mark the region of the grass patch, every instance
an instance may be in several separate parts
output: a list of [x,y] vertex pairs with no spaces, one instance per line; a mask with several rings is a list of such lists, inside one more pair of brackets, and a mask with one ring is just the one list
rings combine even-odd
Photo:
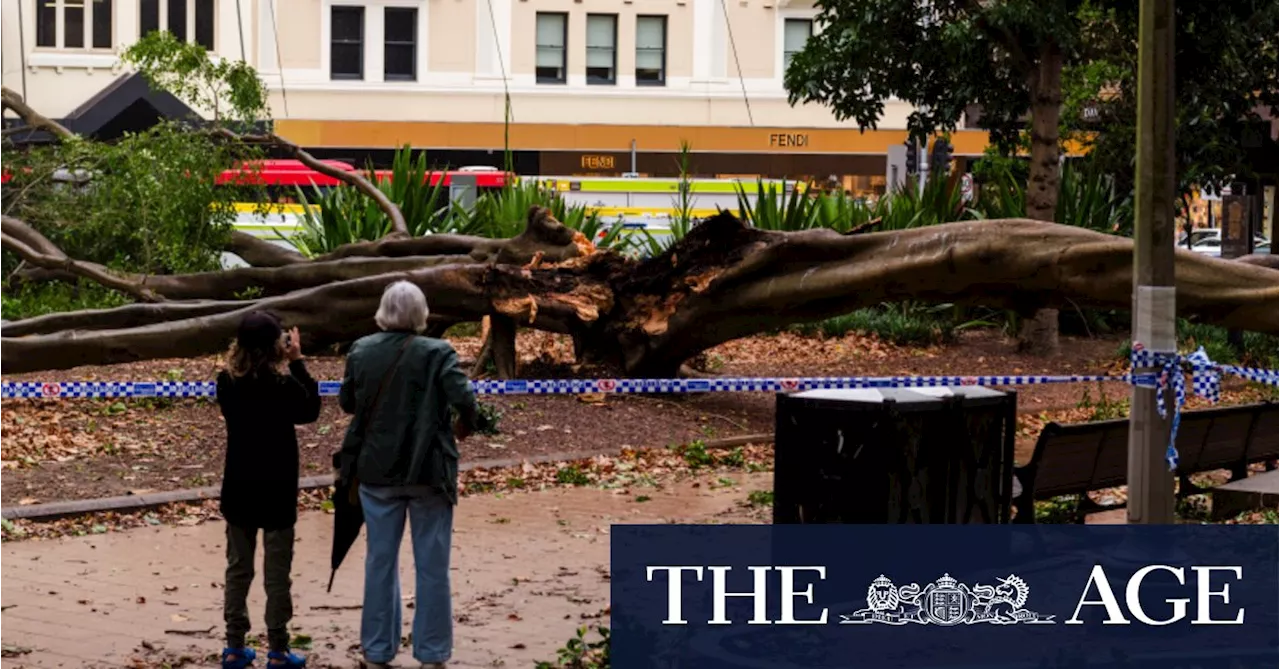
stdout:
[[466,338],[479,336],[481,329],[481,324],[478,322],[464,322],[455,324],[447,329],[444,334],[444,338]]
[[535,669],[607,669],[611,666],[610,653],[610,627],[596,626],[597,640],[588,638],[588,627],[584,626],[578,628],[575,635],[564,646],[557,650],[555,661],[540,661],[535,664]]
[[1111,420],[1129,417],[1130,403],[1128,398],[1121,398],[1113,401],[1107,397],[1100,382],[1098,388],[1098,400],[1092,398],[1090,390],[1086,387],[1083,392],[1081,400],[1077,403],[1077,408],[1084,409],[1090,411],[1087,422]]
[[715,455],[708,451],[704,442],[700,440],[696,440],[690,443],[681,446],[676,449],[691,469],[714,466],[716,463]]
[[564,485],[583,486],[591,483],[590,477],[576,465],[568,465],[557,470],[556,477],[557,482]]
[[754,506],[773,506],[774,502],[774,494],[772,490],[756,490],[748,494],[748,503]]
[[790,331],[806,336],[820,336],[828,338],[838,338],[850,333],[873,335],[884,341],[903,346],[926,346],[947,343],[955,340],[957,334],[971,328],[999,326],[994,320],[979,318],[963,320],[964,312],[950,304],[930,305],[914,302],[902,302],[861,309],[848,314],[810,323],[792,326]]
[[1071,524],[1075,522],[1078,505],[1078,499],[1074,496],[1062,496],[1047,500],[1038,501],[1034,503],[1036,523],[1049,524]]

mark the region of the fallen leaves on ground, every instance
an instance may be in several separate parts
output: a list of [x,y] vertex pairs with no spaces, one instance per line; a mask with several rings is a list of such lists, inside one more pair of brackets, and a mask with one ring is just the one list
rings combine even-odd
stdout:
[[[772,446],[746,446],[728,450],[711,452],[712,462],[704,464],[705,454],[692,459],[685,449],[626,449],[617,456],[599,456],[571,461],[535,464],[526,462],[513,467],[472,469],[459,474],[459,495],[493,494],[561,487],[591,486],[607,489],[624,489],[630,486],[655,487],[719,469],[766,471],[772,468]],[[94,513],[48,521],[17,520],[0,522],[0,537],[4,542],[97,534],[151,526],[168,525],[185,526],[220,520],[217,499],[199,502],[170,504],[144,511]],[[299,507],[300,511],[327,511],[332,509],[331,487],[300,491]]]
[[[735,340],[720,345],[705,352],[713,367],[719,364],[753,364],[766,363],[773,365],[829,364],[836,361],[884,360],[895,354],[900,355],[907,349],[883,341],[873,335],[849,333],[839,337],[814,337],[784,332],[774,335],[764,335]],[[913,349],[928,355],[936,355],[940,349],[935,347]]]

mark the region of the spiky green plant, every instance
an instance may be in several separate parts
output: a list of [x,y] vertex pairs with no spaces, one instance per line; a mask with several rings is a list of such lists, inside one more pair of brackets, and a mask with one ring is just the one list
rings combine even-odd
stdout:
[[696,223],[693,219],[694,199],[692,192],[693,173],[692,166],[692,144],[686,140],[681,140],[676,164],[679,175],[677,195],[673,199],[673,210],[669,225],[669,234],[661,236],[655,235],[647,229],[641,229],[641,235],[634,238],[627,250],[642,256],[657,256],[685,237]]
[[[390,231],[390,222],[374,200],[350,185],[343,184],[325,190],[312,186],[310,196],[301,188],[294,189],[304,210],[300,220],[302,231],[285,239],[308,256],[326,253],[344,244],[380,239]],[[419,152],[415,159],[411,148],[407,145],[396,151],[390,177],[381,179],[375,184],[384,195],[401,210],[411,235],[418,236],[444,231],[450,212],[447,189],[442,178],[432,185],[426,154]],[[373,174],[374,170],[370,163],[367,174]]]

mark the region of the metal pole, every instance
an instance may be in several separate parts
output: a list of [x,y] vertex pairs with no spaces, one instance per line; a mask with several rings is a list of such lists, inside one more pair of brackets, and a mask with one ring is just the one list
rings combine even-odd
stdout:
[[[0,86],[4,86],[4,1],[0,0]],[[6,126],[4,118],[6,110],[0,109],[0,130],[4,130]],[[22,29],[22,26],[18,26],[18,29]]]
[[17,0],[18,10],[18,31],[20,42],[20,58],[21,74],[22,94],[24,101],[31,105],[27,91],[27,66],[25,44],[25,26],[23,18],[23,10],[26,0]]
[[631,166],[630,172],[634,174],[638,172],[637,167],[637,144],[634,138],[631,142],[630,152]]
[[918,188],[920,196],[923,197],[930,169],[929,168],[928,140],[926,138],[920,145],[918,149],[919,153],[919,169]]
[[[1173,221],[1175,192],[1174,123],[1174,0],[1140,0],[1137,155],[1134,254],[1133,338],[1152,352],[1176,352]],[[1169,418],[1159,416],[1155,389],[1132,387],[1128,471],[1128,522],[1138,524],[1168,524],[1174,522],[1174,479],[1165,457],[1171,428],[1173,391],[1165,392]],[[1135,373],[1155,371],[1134,369]]]

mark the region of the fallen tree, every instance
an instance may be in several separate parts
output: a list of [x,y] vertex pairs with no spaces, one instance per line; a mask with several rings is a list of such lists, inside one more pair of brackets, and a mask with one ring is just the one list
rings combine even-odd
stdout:
[[[431,308],[431,334],[458,322],[485,322],[485,342],[476,370],[492,359],[500,377],[517,375],[514,339],[520,326],[571,335],[580,359],[610,364],[622,374],[653,378],[687,373],[684,362],[724,341],[889,301],[914,300],[1008,308],[1026,316],[1063,306],[1129,309],[1133,245],[1129,239],[1028,219],[961,222],[890,232],[841,234],[826,228],[787,233],[754,229],[726,212],[702,222],[662,254],[641,260],[598,249],[579,231],[568,228],[541,206],[530,207],[521,234],[504,240],[449,234],[409,236],[399,207],[359,173],[333,169],[288,140],[271,134],[238,134],[218,125],[189,131],[217,141],[273,148],[343,182],[377,204],[388,222],[384,238],[343,245],[313,259],[242,233],[230,233],[225,247],[251,266],[222,271],[133,273],[105,267],[108,258],[76,258],[7,208],[0,234],[4,251],[22,262],[12,276],[27,281],[91,281],[134,298],[138,302],[116,308],[59,313],[4,323],[0,330],[0,363],[7,374],[216,353],[225,349],[245,312],[268,308],[302,331],[304,347],[313,352],[377,331],[373,317],[384,287],[399,278],[413,282],[426,292]],[[1180,314],[1232,328],[1276,333],[1279,274],[1275,269],[1177,251],[1177,303]],[[208,58],[205,50],[159,35],[139,41],[142,64],[167,60],[175,70],[161,76],[182,83],[187,67]],[[86,142],[29,107],[14,92],[4,89],[3,106],[64,142]],[[246,76],[236,81],[249,84],[234,99],[261,100],[260,82]],[[190,211],[209,212],[206,192],[189,195]],[[239,116],[251,118],[258,107],[250,104]],[[214,80],[222,65],[204,68]],[[206,218],[188,227],[198,235]],[[196,168],[209,167],[201,153]]]
[[[0,332],[0,354],[6,374],[215,353],[224,349],[244,312],[268,308],[302,331],[309,350],[344,342],[377,330],[372,317],[384,286],[401,278],[417,284],[428,296],[433,316],[454,323],[492,317],[500,375],[515,375],[514,357],[504,353],[517,325],[573,335],[583,356],[615,365],[622,373],[643,377],[675,377],[684,361],[719,343],[794,323],[825,318],[882,302],[908,299],[1009,308],[1024,312],[1069,305],[1127,309],[1131,302],[1132,240],[1054,224],[1022,219],[964,222],[893,232],[846,235],[823,229],[788,233],[757,230],[725,212],[702,223],[662,255],[639,261],[597,248],[553,219],[547,209],[532,208],[524,235],[508,240],[484,240],[484,262],[455,252],[454,239],[438,247],[448,254],[307,261],[281,266],[183,276],[130,278],[164,295],[162,286],[181,286],[185,300],[54,315],[6,324]],[[1272,333],[1277,332],[1280,273],[1268,268],[1210,258],[1181,250],[1176,253],[1178,313],[1223,326]],[[290,288],[274,296],[242,301],[222,299],[229,283]]]

